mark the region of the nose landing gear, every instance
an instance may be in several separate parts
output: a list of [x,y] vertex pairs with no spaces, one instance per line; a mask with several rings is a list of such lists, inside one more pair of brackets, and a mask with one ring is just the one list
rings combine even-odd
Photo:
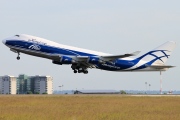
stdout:
[[18,52],[17,60],[20,60],[20,55],[19,57],[20,53]]

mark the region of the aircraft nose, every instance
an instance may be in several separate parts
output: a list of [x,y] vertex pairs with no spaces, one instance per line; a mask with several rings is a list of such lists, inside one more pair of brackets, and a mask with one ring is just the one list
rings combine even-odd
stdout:
[[6,44],[6,39],[2,40],[2,43],[5,44]]

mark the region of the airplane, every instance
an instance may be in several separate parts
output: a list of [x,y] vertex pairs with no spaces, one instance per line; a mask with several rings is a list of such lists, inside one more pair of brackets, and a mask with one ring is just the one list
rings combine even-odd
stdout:
[[22,53],[38,57],[46,58],[52,60],[53,65],[54,64],[61,65],[71,65],[72,70],[76,73],[82,73],[87,74],[89,68],[93,68],[110,71],[125,72],[132,71],[130,72],[141,71],[165,71],[170,68],[175,67],[170,65],[165,65],[165,63],[170,56],[171,53],[177,44],[173,41],[169,41],[152,50],[141,56],[136,58],[130,58],[130,56],[135,56],[141,51],[137,51],[132,53],[128,53],[120,55],[114,55],[95,51],[79,48],[65,45],[61,44],[42,38],[24,34],[18,34],[20,35],[15,35],[11,37],[7,38],[1,41],[6,45],[6,46],[10,48],[11,51],[16,53],[18,54],[17,59],[18,61],[20,58],[20,53]]

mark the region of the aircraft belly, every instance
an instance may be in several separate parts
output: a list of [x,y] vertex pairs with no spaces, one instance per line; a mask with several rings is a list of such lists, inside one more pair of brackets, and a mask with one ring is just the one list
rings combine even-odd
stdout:
[[19,52],[31,55],[38,57],[47,58],[48,59],[52,59],[50,54],[45,53],[38,51],[29,50],[25,49],[13,48],[15,50]]

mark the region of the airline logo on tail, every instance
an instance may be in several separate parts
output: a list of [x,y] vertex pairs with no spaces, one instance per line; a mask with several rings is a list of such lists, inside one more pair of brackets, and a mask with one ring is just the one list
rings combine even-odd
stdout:
[[[144,57],[142,59],[146,57],[149,57],[149,62],[151,61],[155,61],[152,63],[159,64],[164,64],[169,57],[171,55],[169,53],[171,52],[167,50],[155,50],[151,51],[141,57]],[[151,60],[150,58],[151,56]]]
[[155,65],[164,65],[169,57],[170,57],[171,54],[176,45],[177,44],[173,41],[169,41],[163,44],[151,51],[147,53],[140,57],[138,58],[141,60],[146,61],[150,64]]

